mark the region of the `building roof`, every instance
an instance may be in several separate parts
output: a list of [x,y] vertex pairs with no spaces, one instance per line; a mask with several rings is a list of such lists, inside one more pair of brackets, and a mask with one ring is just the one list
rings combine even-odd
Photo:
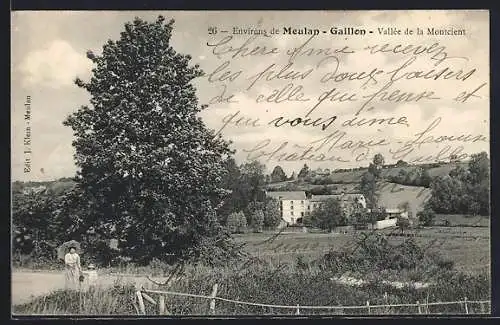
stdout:
[[325,201],[331,199],[340,199],[341,196],[339,195],[312,195],[311,197],[311,201]]
[[330,199],[331,199],[352,200],[362,198],[364,198],[363,194],[355,193],[351,193],[353,194],[342,194],[322,195],[312,195],[311,200],[312,201],[324,201]]
[[286,200],[305,200],[306,196],[304,191],[273,191],[269,192],[266,192],[266,195],[277,199]]
[[406,212],[403,209],[395,208],[387,208],[386,211],[386,213],[399,213]]

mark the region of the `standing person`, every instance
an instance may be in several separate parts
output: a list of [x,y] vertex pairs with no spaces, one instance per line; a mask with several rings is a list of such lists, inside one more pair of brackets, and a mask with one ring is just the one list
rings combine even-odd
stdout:
[[70,247],[69,252],[65,256],[64,260],[65,260],[66,271],[65,275],[66,283],[66,288],[76,290],[79,286],[79,277],[81,273],[81,269],[80,258],[76,251],[76,247]]

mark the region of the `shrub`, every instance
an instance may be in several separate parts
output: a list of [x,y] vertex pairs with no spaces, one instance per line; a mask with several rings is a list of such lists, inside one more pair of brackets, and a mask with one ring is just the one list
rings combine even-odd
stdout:
[[118,262],[118,256],[120,255],[120,251],[116,249],[110,248],[109,241],[105,240],[100,240],[96,239],[94,240],[89,240],[86,242],[85,249],[86,255],[96,264],[102,266],[115,266]]
[[410,228],[410,222],[408,218],[400,218],[402,217],[398,218],[396,225],[403,233],[406,229]]
[[434,223],[435,215],[434,211],[430,208],[429,207],[425,207],[424,210],[417,213],[417,216],[421,225],[424,226],[432,226]]
[[226,225],[228,229],[231,233],[243,233],[247,225],[246,217],[245,217],[244,213],[240,211],[241,212],[232,213],[228,216]]
[[252,219],[252,227],[254,232],[262,232],[262,230],[264,222],[264,214],[262,210],[256,210],[253,212]]

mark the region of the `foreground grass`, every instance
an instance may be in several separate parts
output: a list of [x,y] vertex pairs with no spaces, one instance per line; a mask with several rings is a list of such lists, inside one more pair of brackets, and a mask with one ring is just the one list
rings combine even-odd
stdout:
[[[236,300],[278,305],[341,306],[364,305],[369,301],[370,305],[391,304],[400,304],[420,302],[452,301],[463,300],[465,296],[470,300],[490,300],[490,278],[487,274],[470,275],[454,272],[446,272],[435,278],[435,283],[428,288],[418,290],[410,286],[399,289],[381,283],[379,278],[357,288],[331,281],[332,273],[328,271],[304,270],[288,265],[277,267],[253,265],[244,269],[232,268],[214,268],[192,267],[167,287],[152,286],[149,288],[203,295],[210,295],[213,286],[216,282],[219,287],[217,296]],[[25,304],[14,306],[13,314],[92,315],[133,315],[137,313],[134,303],[135,286],[125,283],[117,283],[108,289],[100,288],[81,293],[62,290],[37,298]],[[208,315],[209,301],[200,298],[173,296],[167,295],[165,300],[168,311],[174,315]],[[255,315],[294,314],[296,310],[240,305],[223,301],[216,301],[216,315],[237,315],[250,314]],[[372,314],[413,314],[418,312],[415,307],[394,307],[371,310]],[[464,312],[463,304],[444,306],[429,306],[429,313],[459,314]],[[301,314],[367,314],[367,309],[355,310],[346,309],[342,311],[314,310],[301,310]],[[157,314],[157,307],[145,301],[147,314]],[[469,313],[481,313],[480,305],[469,305]],[[151,294],[156,301],[159,297]],[[489,305],[484,311],[488,312]]]
[[13,314],[38,315],[131,315],[136,313],[132,304],[132,300],[135,289],[133,285],[124,285],[118,284],[109,288],[100,288],[84,292],[80,292],[69,290],[58,290],[44,296],[38,297],[28,303],[14,306],[12,310]]

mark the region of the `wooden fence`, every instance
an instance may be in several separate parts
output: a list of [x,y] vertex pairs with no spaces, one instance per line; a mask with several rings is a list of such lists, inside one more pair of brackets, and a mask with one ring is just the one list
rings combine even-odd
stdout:
[[[491,310],[491,301],[486,300],[474,301],[469,300],[465,297],[463,300],[447,302],[425,302],[421,303],[418,301],[413,304],[393,304],[371,305],[368,300],[365,305],[349,306],[303,306],[297,305],[293,306],[287,305],[278,305],[258,303],[242,301],[232,299],[217,297],[218,284],[214,284],[212,291],[210,295],[203,295],[166,291],[141,289],[135,292],[136,299],[133,303],[138,315],[146,315],[145,301],[154,305],[158,311],[157,315],[171,315],[165,303],[165,296],[170,295],[199,298],[209,300],[209,315],[216,315],[216,301],[223,301],[235,304],[289,310],[294,310],[294,315],[301,315],[301,311],[312,310],[336,311],[342,314],[347,310],[361,310],[362,314],[371,315],[377,315],[377,311],[383,308],[396,308],[409,307],[414,308],[414,314],[443,314],[438,312],[430,312],[428,307],[433,306],[460,305],[463,314],[489,314]],[[156,295],[158,296],[158,301],[152,298]],[[472,306],[475,306],[474,311],[470,311]],[[380,316],[385,313],[378,313]],[[479,313],[477,312],[479,306]]]

